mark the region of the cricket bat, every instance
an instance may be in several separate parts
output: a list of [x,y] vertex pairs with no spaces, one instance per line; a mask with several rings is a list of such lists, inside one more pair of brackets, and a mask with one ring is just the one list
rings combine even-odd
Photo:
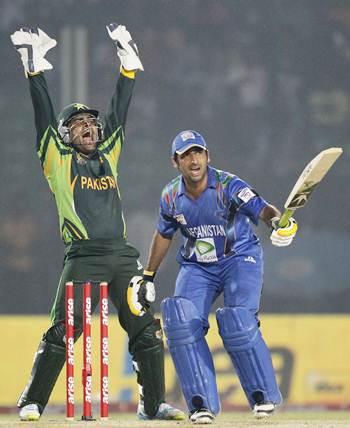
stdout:
[[307,164],[290,193],[284,205],[285,210],[280,219],[278,226],[281,227],[285,227],[288,223],[289,219],[294,213],[298,209],[304,206],[308,201],[312,192],[314,191],[315,187],[319,184],[343,151],[342,148],[335,147],[324,150],[321,152]]

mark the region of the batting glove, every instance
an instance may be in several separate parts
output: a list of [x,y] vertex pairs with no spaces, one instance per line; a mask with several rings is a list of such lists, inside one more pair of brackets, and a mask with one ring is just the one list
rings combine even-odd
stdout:
[[125,26],[119,25],[112,23],[106,26],[109,35],[115,44],[117,48],[117,53],[120,59],[122,67],[126,70],[130,71],[133,70],[144,70],[143,66],[140,60],[138,50],[136,43],[132,39],[130,33],[127,31]]
[[44,58],[47,52],[57,44],[56,40],[51,38],[43,31],[39,28],[20,28],[20,30],[16,31],[10,36],[11,40],[21,57],[24,68],[26,74],[37,73],[45,70],[49,70],[53,68],[51,64]]
[[153,281],[156,273],[144,272],[143,276],[134,276],[131,280],[128,287],[127,294],[127,299],[130,310],[134,315],[139,316],[143,316],[149,309],[151,305],[155,300],[155,289]]
[[278,217],[274,217],[271,221],[273,230],[270,236],[271,241],[274,246],[282,247],[287,246],[291,244],[295,236],[298,229],[298,225],[295,219],[291,217],[288,223],[285,227],[279,227],[278,224],[280,219]]

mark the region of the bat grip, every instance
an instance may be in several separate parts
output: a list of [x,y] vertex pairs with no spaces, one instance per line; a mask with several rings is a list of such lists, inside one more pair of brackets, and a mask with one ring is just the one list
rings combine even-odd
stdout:
[[294,212],[293,210],[287,209],[283,212],[283,213],[279,221],[278,226],[278,227],[282,227],[282,228],[288,225],[289,220],[292,216]]

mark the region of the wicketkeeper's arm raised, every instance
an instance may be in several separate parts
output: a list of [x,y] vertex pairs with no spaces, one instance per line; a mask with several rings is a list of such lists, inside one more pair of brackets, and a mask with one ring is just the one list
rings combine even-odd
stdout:
[[52,66],[45,58],[46,53],[58,43],[39,28],[20,28],[11,35],[11,40],[15,48],[19,54],[27,77],[29,78],[30,92],[34,109],[35,120],[35,124],[37,132],[37,148],[39,152],[42,138],[47,130],[49,126],[56,127],[56,121],[54,109],[50,97],[43,71],[52,69]]
[[43,31],[39,28],[32,28],[22,27],[11,35],[11,40],[14,46],[20,55],[26,76],[28,74],[35,74],[43,71],[52,69],[52,65],[45,59],[46,53],[57,44],[56,40],[51,38]]
[[53,129],[57,129],[57,124],[56,117],[54,109],[49,93],[48,87],[43,73],[33,76],[29,76],[30,93],[34,111],[35,123],[37,134],[37,149],[39,152],[43,137],[50,125]]
[[106,28],[109,36],[112,40],[116,47],[118,56],[121,62],[121,70],[115,91],[105,117],[105,138],[107,139],[114,133],[117,128],[121,126],[124,133],[128,110],[135,82],[135,77],[137,70],[143,70],[142,64],[139,58],[137,46],[126,27],[115,23],[110,23]]
[[133,40],[129,32],[125,26],[116,24],[117,23],[112,23],[106,26],[108,33],[110,37],[114,42],[116,46],[118,55],[120,59],[123,68],[128,71],[144,70],[143,66],[140,60],[139,55],[138,48],[136,44]]

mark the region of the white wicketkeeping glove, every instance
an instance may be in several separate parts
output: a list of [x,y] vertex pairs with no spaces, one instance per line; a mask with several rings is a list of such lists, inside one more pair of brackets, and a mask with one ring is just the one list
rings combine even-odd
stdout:
[[140,60],[138,50],[136,43],[132,39],[130,33],[127,31],[125,26],[119,25],[112,23],[106,26],[109,35],[114,42],[117,48],[117,53],[120,59],[122,67],[126,70],[144,70],[143,66]]
[[271,241],[274,246],[282,247],[287,246],[291,244],[295,236],[298,229],[298,225],[295,219],[291,217],[287,226],[283,227],[278,227],[278,223],[280,219],[277,217],[275,217],[271,220],[272,224],[273,230],[270,236]]
[[39,28],[20,28],[20,30],[16,31],[10,36],[12,42],[19,53],[24,67],[25,73],[35,73],[52,69],[52,65],[44,58],[47,52],[57,44],[56,40],[51,38],[43,31]]
[[155,292],[154,283],[150,281],[145,280],[143,276],[134,276],[131,280],[128,287],[127,294],[127,299],[130,310],[133,314],[139,316],[143,316],[147,312],[150,307],[150,304],[155,301]]

